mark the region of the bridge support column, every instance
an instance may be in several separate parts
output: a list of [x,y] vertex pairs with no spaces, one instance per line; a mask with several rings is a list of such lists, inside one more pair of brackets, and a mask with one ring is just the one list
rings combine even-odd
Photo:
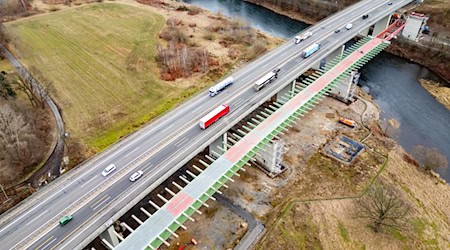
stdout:
[[362,30],[362,31],[359,32],[360,35],[364,36],[368,36],[369,34],[370,27],[366,27],[368,28]]
[[391,17],[391,15],[389,15],[379,21],[374,25],[373,33],[373,36],[376,36],[388,28]]
[[279,174],[285,170],[285,167],[281,163],[283,158],[284,150],[284,144],[282,140],[278,140],[274,142],[270,142],[263,147],[263,150],[259,151],[259,154],[255,155],[255,159],[257,160],[258,165],[262,165],[263,168],[267,171],[269,176],[273,177]]
[[100,233],[100,238],[108,248],[114,249],[110,247],[116,247],[118,244],[119,246],[119,240],[115,232],[114,225],[111,225],[108,229],[101,234]]
[[289,84],[278,92],[276,95],[276,100],[286,101],[279,97],[283,96],[286,97],[291,96],[291,98],[293,94],[289,91],[294,91],[295,83],[295,79],[293,82]]
[[356,84],[358,83],[360,73],[353,71],[349,77],[343,80],[333,88],[334,89],[330,92],[332,96],[346,103],[350,103],[354,101],[354,93],[356,88]]
[[343,45],[339,48],[338,48],[327,56],[325,59],[325,63],[327,63],[333,59],[338,57],[342,58],[343,53],[345,48],[345,45]]
[[[227,146],[228,141],[227,140],[227,133],[225,133],[214,141],[213,143],[209,145],[209,155],[214,158],[215,158],[219,157],[217,155],[212,153],[213,151],[216,153],[221,155],[228,149]],[[221,149],[225,149],[225,151],[223,150]]]

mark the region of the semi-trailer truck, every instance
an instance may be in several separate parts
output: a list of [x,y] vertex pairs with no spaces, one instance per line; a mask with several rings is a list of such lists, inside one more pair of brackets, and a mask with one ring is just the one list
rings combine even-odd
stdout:
[[261,89],[269,83],[276,79],[280,70],[278,67],[277,69],[275,69],[269,73],[268,73],[261,78],[257,80],[254,84],[254,89],[257,91],[261,90]]
[[303,50],[302,54],[303,58],[307,58],[308,57],[314,53],[319,50],[320,46],[320,43],[315,43],[311,45],[304,50]]
[[305,40],[309,37],[312,36],[312,32],[310,31],[307,32],[299,36],[294,37],[294,42],[297,44]]
[[205,129],[218,120],[222,117],[229,113],[230,110],[229,105],[225,104],[223,104],[221,105],[210,112],[202,118],[201,118],[199,122],[199,126],[203,129]]
[[209,89],[209,95],[212,97],[216,95],[223,90],[228,87],[232,84],[233,84],[233,77],[229,77],[215,85]]

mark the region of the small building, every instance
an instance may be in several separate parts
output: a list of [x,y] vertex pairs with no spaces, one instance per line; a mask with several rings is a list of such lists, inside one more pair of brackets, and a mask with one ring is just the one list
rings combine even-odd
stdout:
[[418,41],[429,17],[423,14],[412,12],[408,17],[406,21],[406,24],[402,32],[402,36],[410,40],[417,41]]

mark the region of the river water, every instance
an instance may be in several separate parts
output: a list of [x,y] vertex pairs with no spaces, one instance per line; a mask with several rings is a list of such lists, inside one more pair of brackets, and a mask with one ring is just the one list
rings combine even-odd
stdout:
[[[438,76],[424,67],[393,55],[383,52],[368,63],[361,71],[362,79],[360,83],[372,96],[382,110],[381,119],[395,119],[401,124],[395,136],[400,145],[410,152],[415,145],[422,145],[430,147],[435,147],[450,160],[450,112],[432,97],[420,84],[417,79],[424,78],[444,82]],[[238,0],[184,0],[184,2],[196,5],[214,12],[219,12],[224,15],[243,19],[251,23],[253,27],[274,36],[286,39],[291,38],[300,31],[309,26],[305,23],[280,15],[261,7]],[[446,169],[438,169],[439,174],[450,184],[450,167]]]

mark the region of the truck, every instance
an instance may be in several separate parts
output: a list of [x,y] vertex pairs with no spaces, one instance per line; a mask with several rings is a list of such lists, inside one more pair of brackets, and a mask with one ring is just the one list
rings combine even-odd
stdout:
[[310,46],[303,50],[302,54],[303,58],[307,58],[308,57],[314,53],[319,50],[320,46],[320,43],[315,43],[311,45]]
[[199,126],[203,129],[205,129],[218,120],[229,113],[230,109],[229,105],[225,104],[223,104],[221,105],[210,112],[202,118],[201,118],[199,122]]
[[276,79],[280,70],[281,69],[277,68],[263,76],[263,77],[257,80],[254,84],[254,89],[257,91],[261,90],[261,89],[269,83]]
[[295,36],[294,38],[294,42],[297,44],[305,40],[309,37],[312,36],[312,32],[310,31],[307,32],[299,36]]
[[229,77],[227,78],[215,85],[209,89],[209,95],[212,97],[216,95],[220,92],[224,90],[224,89],[228,87],[232,84],[233,84],[233,77]]

